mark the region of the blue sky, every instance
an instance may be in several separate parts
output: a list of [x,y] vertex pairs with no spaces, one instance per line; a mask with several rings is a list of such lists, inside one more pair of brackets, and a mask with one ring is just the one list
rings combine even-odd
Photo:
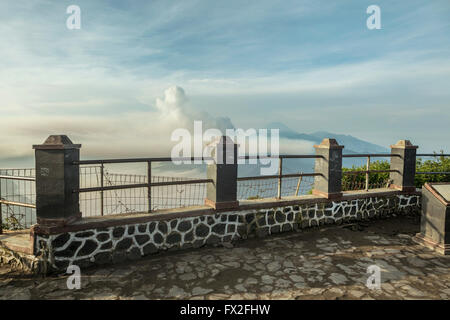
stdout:
[[[158,151],[166,155],[170,132],[181,124],[188,126],[190,121],[205,119],[213,124],[216,117],[228,117],[237,128],[262,127],[272,121],[282,122],[300,132],[327,131],[351,135],[385,146],[405,138],[421,146],[421,151],[450,150],[448,141],[450,117],[450,1],[288,1],[81,1],[7,1],[0,3],[0,75],[1,119],[0,158],[25,157],[32,155],[31,144],[40,143],[51,133],[67,133],[74,141],[84,143],[83,152],[89,156],[153,154]],[[188,102],[182,106],[183,121],[162,119],[156,98],[164,99],[164,90],[175,85],[183,88]],[[66,9],[71,3],[81,7],[81,30],[68,30]],[[374,3],[381,8],[381,30],[368,30],[366,8]]]

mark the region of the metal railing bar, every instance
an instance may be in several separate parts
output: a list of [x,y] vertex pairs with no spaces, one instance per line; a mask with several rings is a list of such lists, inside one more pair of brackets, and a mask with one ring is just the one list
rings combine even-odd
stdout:
[[27,181],[35,181],[35,178],[27,177],[11,176],[0,175],[0,179],[14,180]]
[[135,158],[113,159],[91,160],[85,160],[75,161],[71,163],[74,165],[101,164],[124,163],[136,163],[141,162],[145,163],[152,162],[161,162],[180,161],[184,161],[207,160],[214,160],[214,158],[210,157],[198,158],[200,157],[187,157],[175,158],[163,157],[161,158]]
[[450,172],[416,172],[416,174],[450,174]]
[[438,156],[442,156],[446,157],[450,156],[450,154],[416,154],[416,157],[423,156],[431,157],[436,156],[436,157]]
[[346,174],[351,174],[372,173],[381,173],[394,172],[398,172],[399,174],[399,170],[361,170],[359,171],[344,171],[341,173]]
[[[255,180],[274,179],[278,179],[280,176],[278,175],[268,175],[266,176],[256,176],[242,177],[238,177],[237,179],[238,181]],[[298,177],[315,176],[322,176],[322,174],[320,173],[299,173],[297,174],[285,174],[281,175],[282,178]]]
[[29,204],[17,202],[5,200],[0,200],[0,203],[3,204],[17,206],[31,208],[36,208],[36,205],[32,204]]
[[[130,184],[126,185],[108,186],[100,187],[82,188],[73,190],[73,193],[80,192],[91,192],[113,190],[123,189],[142,188],[148,187],[149,183],[141,183],[139,184]],[[211,183],[214,181],[211,179],[195,179],[197,180],[175,181],[161,182],[157,182],[151,183],[151,187],[153,187],[175,185],[195,184],[202,183]]]
[[385,154],[379,153],[381,154],[344,154],[341,156],[347,158],[362,157],[402,157],[398,154]]

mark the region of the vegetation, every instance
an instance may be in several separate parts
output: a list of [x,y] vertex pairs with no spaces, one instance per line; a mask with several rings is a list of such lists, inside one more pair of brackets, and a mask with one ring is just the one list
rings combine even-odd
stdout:
[[[416,161],[416,172],[450,172],[450,158],[440,155],[428,160],[424,160],[419,157]],[[349,190],[364,189],[365,185],[365,173],[359,174],[343,174],[343,190]],[[415,179],[415,184],[417,188],[421,188],[426,182],[450,182],[450,174],[416,174]],[[384,173],[370,173],[369,178],[369,188],[377,188],[386,186],[389,182],[389,172]],[[390,166],[389,161],[378,160],[378,161],[371,162],[369,170],[389,170]],[[343,173],[351,171],[362,171],[366,170],[366,165],[358,167],[354,166],[351,168],[343,168]]]

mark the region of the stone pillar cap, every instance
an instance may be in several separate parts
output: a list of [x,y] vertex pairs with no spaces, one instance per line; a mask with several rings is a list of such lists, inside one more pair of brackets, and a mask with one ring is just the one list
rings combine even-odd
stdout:
[[228,136],[221,136],[213,139],[209,144],[209,145],[213,145],[224,144],[222,145],[231,144],[235,144],[233,140]]
[[408,140],[400,140],[394,145],[389,146],[392,148],[409,149],[416,149],[419,147],[414,145]]
[[73,144],[73,143],[67,135],[50,135],[45,141],[43,144],[39,145],[33,145],[33,149],[79,149],[81,148],[81,144]]
[[324,138],[320,144],[318,145],[314,145],[314,148],[318,148],[337,149],[341,149],[345,147],[343,145],[339,145],[335,138]]

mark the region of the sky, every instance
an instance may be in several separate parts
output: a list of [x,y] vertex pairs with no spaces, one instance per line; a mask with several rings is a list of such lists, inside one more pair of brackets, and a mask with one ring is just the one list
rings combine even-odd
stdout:
[[[450,4],[449,0],[415,1],[348,0],[344,1],[301,0],[215,1],[208,0],[160,1],[90,1],[3,0],[0,4],[0,164],[32,163],[32,144],[40,144],[51,134],[67,134],[73,142],[82,144],[82,158],[168,156],[174,143],[170,141],[171,132],[177,128],[192,128],[194,120],[203,120],[206,127],[262,128],[269,122],[281,122],[299,132],[325,131],[349,135],[387,147],[400,139],[408,139],[419,146],[419,152],[450,151]],[[381,8],[381,29],[369,30],[366,25],[368,6],[376,4]],[[69,30],[66,26],[68,5],[78,5],[81,10],[81,29]],[[301,153],[307,149],[300,143],[280,145],[281,151]]]

